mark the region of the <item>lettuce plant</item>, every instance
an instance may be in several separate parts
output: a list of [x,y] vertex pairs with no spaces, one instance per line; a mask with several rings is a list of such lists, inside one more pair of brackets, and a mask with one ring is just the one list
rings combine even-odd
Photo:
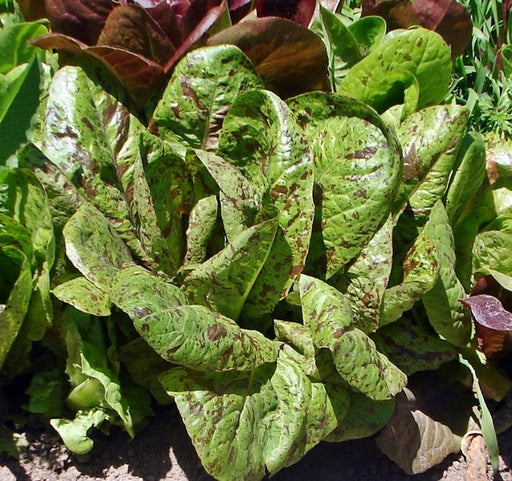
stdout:
[[[369,39],[358,26],[350,28],[352,52],[340,43],[346,36],[340,17],[323,9],[312,26],[313,48],[302,53],[307,60],[320,43],[333,92],[325,92],[324,70],[294,91],[271,69],[272,48],[256,62],[251,38],[267,38],[269,26],[291,21],[272,17],[222,31],[208,40],[209,45],[187,53],[177,64],[147,123],[138,117],[124,86],[95,60],[61,67],[49,78],[25,140],[0,170],[0,206],[2,271],[0,320],[6,329],[0,340],[0,364],[7,389],[20,373],[28,377],[26,410],[46,416],[71,450],[82,454],[94,448],[89,429],[116,423],[133,436],[151,413],[151,398],[162,404],[175,402],[205,469],[219,480],[258,480],[295,462],[322,440],[337,442],[378,434],[378,445],[408,473],[422,472],[459,448],[462,436],[470,429],[478,406],[470,386],[478,376],[477,391],[499,403],[511,388],[511,378],[478,346],[479,334],[467,305],[483,325],[476,284],[489,275],[507,291],[512,273],[507,258],[510,187],[507,166],[498,167],[492,183],[486,178],[484,145],[480,135],[468,131],[468,110],[455,104],[440,104],[448,89],[451,72],[451,51],[436,32],[418,28],[385,35],[380,21],[369,20],[378,34]],[[454,399],[455,409],[446,408],[446,399]]]

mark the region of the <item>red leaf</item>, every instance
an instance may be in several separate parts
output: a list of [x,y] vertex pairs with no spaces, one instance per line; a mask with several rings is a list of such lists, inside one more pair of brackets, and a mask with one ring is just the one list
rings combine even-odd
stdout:
[[257,13],[258,17],[269,17],[269,16],[285,18],[289,19],[302,26],[307,27],[309,24],[316,8],[316,0],[258,0],[256,6]]
[[50,34],[39,37],[30,43],[46,49],[55,49],[72,54],[77,54],[90,55],[100,60],[123,84],[131,96],[140,104],[146,100],[152,89],[161,79],[163,75],[163,70],[161,66],[154,62],[140,55],[118,48],[106,46],[96,46],[90,47],[83,43],[73,38],[59,34]]
[[47,13],[51,24],[52,30],[75,38],[90,45],[95,44],[102,30],[108,16],[114,5],[111,0],[45,0]]
[[413,25],[419,25],[437,32],[451,47],[453,57],[462,54],[471,39],[472,27],[471,16],[466,8],[454,0],[414,0],[411,4],[410,0],[362,0],[362,16],[377,15],[384,17],[388,25],[388,30],[407,28]]
[[159,26],[148,14],[143,8],[135,4],[130,4],[117,7],[112,10],[108,18],[97,43],[98,46],[107,46],[125,49],[135,54],[141,55],[163,66],[176,51],[169,39]]
[[499,299],[488,294],[479,294],[460,301],[461,303],[470,309],[474,320],[479,344],[486,357],[491,358],[504,353],[512,348],[512,313],[504,309],[502,304]]
[[207,45],[233,44],[237,46],[250,58],[259,74],[269,87],[285,98],[307,91],[325,89],[327,76],[327,56],[324,44],[318,36],[309,30],[289,20],[273,17],[244,21],[215,35],[208,40]]
[[491,329],[502,331],[508,331],[512,330],[512,313],[504,309],[502,304],[496,297],[486,294],[482,294],[480,295],[472,296],[461,301],[461,303],[470,309],[475,321],[480,324]]

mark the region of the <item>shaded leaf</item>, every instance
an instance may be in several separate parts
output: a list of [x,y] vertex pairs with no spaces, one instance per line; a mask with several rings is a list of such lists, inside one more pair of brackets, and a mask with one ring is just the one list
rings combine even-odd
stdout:
[[256,3],[256,9],[258,17],[266,17],[270,16],[287,18],[307,28],[315,10],[316,4],[316,0],[289,0],[285,1],[281,0],[258,0]]
[[426,326],[411,316],[401,319],[390,325],[379,329],[372,337],[380,351],[384,354],[397,366],[409,376],[419,371],[432,370],[438,369],[442,365],[457,358],[457,352],[451,344],[440,338]]
[[238,46],[252,62],[268,88],[276,92],[281,98],[285,98],[312,90],[325,89],[327,77],[327,57],[325,47],[321,39],[311,31],[289,20],[271,17],[247,20],[222,31],[208,39],[208,45],[216,45],[229,44]]
[[424,472],[433,466],[443,461],[446,455],[460,451],[461,436],[453,433],[449,426],[437,420],[415,406],[415,395],[409,389],[405,389],[403,393],[397,396],[397,406],[393,417],[377,437],[376,441],[379,448],[403,470],[410,475]]
[[438,254],[436,246],[432,239],[423,231],[422,231],[406,255],[403,262],[403,270],[404,276],[400,283],[389,288],[384,291],[380,314],[380,325],[382,326],[395,321],[401,317],[403,313],[411,309],[417,301],[419,301],[426,292],[433,288],[437,281],[440,267]]
[[343,413],[343,417],[336,428],[325,438],[326,441],[333,442],[338,442],[369,437],[377,433],[383,429],[393,414],[395,403],[395,399],[381,400],[374,400],[363,394],[353,392],[349,392],[349,405],[346,413]]

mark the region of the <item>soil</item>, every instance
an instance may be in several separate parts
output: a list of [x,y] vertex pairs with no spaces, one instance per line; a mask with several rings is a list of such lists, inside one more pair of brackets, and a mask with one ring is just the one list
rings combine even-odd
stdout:
[[[161,409],[150,424],[131,441],[123,431],[113,427],[108,435],[98,432],[94,435],[95,448],[89,455],[79,456],[69,453],[51,428],[43,428],[25,433],[28,443],[27,451],[17,460],[5,456],[0,458],[0,481],[7,481],[178,481],[211,481],[215,480],[204,471],[175,408],[167,406]],[[463,454],[452,455],[441,464],[424,473],[413,476],[406,475],[396,465],[380,452],[372,438],[342,443],[322,443],[310,451],[300,462],[281,471],[272,477],[272,481],[308,481],[312,480],[329,481],[368,481],[378,479],[386,481],[485,481],[485,474],[475,478],[470,476]],[[487,480],[512,481],[512,429],[499,436],[500,450],[500,471],[494,479],[490,467],[487,471]]]

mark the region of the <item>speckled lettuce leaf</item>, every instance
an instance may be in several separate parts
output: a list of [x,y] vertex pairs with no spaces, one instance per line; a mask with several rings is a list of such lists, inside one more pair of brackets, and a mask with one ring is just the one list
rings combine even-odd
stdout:
[[[453,114],[445,117],[447,121],[452,121],[457,127],[448,138],[448,142],[445,149],[438,154],[438,158],[421,183],[410,197],[408,201],[410,206],[418,219],[422,219],[425,222],[432,208],[437,201],[444,198],[450,181],[453,175],[453,170],[456,165],[458,155],[465,133],[468,116],[468,112],[464,107],[456,106],[450,106]],[[440,124],[438,134],[439,137],[439,131],[443,131],[443,127]]]
[[512,232],[505,230],[486,230],[476,235],[472,251],[473,255],[473,272],[479,275],[485,275],[490,274],[502,285],[508,289],[512,288],[512,256],[510,255],[512,244]]
[[110,315],[110,300],[107,294],[85,278],[83,277],[78,277],[57,286],[51,292],[61,301],[71,305],[82,312],[97,316],[106,316]]
[[371,336],[376,343],[380,351],[384,353],[390,360],[409,376],[419,371],[432,370],[438,369],[442,365],[457,358],[458,354],[454,346],[445,340],[441,339],[427,326],[413,316],[404,317],[390,325],[382,328]]
[[[467,122],[467,110],[463,107],[453,104],[428,107],[412,114],[397,127],[396,132],[403,150],[403,180],[395,206],[396,211],[400,210],[406,203],[415,190],[419,189],[425,195],[429,195],[432,181],[441,174],[448,175],[451,171],[451,166],[441,169],[437,165],[445,153],[449,156],[445,159],[455,161],[453,154],[457,151],[465,133]],[[437,194],[436,200],[441,197],[443,190]],[[424,188],[422,182],[427,182],[428,186]],[[430,181],[426,180],[426,176],[430,176]]]
[[95,207],[88,203],[84,203],[66,224],[63,230],[67,256],[72,263],[82,274],[88,280],[99,288],[108,292],[109,287],[112,282],[117,271],[134,263],[126,245],[115,231],[111,224],[107,220]]
[[353,319],[349,300],[342,294],[334,288],[322,281],[308,276],[302,275],[299,280],[299,285],[304,323],[312,334],[313,341],[317,349],[328,349],[332,353],[334,364],[338,372],[346,383],[355,391],[367,395],[370,399],[377,400],[389,399],[398,393],[405,385],[407,380],[405,375],[382,354],[378,352],[374,342],[362,331],[356,327],[357,320]]
[[439,272],[439,257],[436,245],[432,239],[423,231],[418,236],[409,250],[404,259],[402,264],[403,272],[403,277],[400,283],[387,289],[384,293],[380,314],[380,326],[396,321],[401,317],[403,313],[411,309],[417,301],[419,301],[426,292],[433,288],[437,281]]
[[352,67],[338,87],[338,93],[349,95],[367,103],[381,113],[391,106],[403,102],[404,85],[405,75],[414,76],[419,88],[418,110],[428,105],[440,103],[446,94],[451,80],[451,73],[452,69],[450,48],[437,33],[423,28],[415,28],[390,37],[382,43],[365,58]]
[[[23,226],[30,235],[30,251],[24,245],[23,249],[30,264],[33,280],[33,291],[23,327],[23,331],[18,343],[21,351],[28,352],[31,341],[40,340],[53,319],[50,295],[50,274],[55,258],[55,237],[50,204],[45,191],[35,175],[30,170],[22,168],[15,169],[1,169],[0,174],[0,211],[13,219],[8,223],[12,229],[12,222],[19,222],[19,227]],[[26,348],[20,347],[24,342]]]
[[0,213],[4,213],[18,222],[28,230],[31,236],[32,256],[29,260],[34,268],[41,267],[46,263],[48,270],[52,266],[55,254],[55,242],[51,211],[47,196],[41,184],[32,171],[26,169],[0,169]]
[[362,103],[344,96],[316,92],[295,97],[288,102],[291,110],[295,113],[313,152],[315,167],[315,181],[314,196],[316,208],[315,220],[306,270],[320,277],[330,278],[356,257],[387,219],[401,176],[401,160],[400,147],[394,135],[384,124],[374,110]]
[[391,216],[363,249],[355,261],[346,272],[344,279],[348,284],[345,293],[350,300],[357,323],[357,327],[367,333],[371,332],[377,329],[381,321],[381,307],[391,273],[393,249],[392,243],[393,221]]
[[279,343],[269,340],[258,332],[241,329],[230,319],[201,305],[188,305],[185,295],[175,286],[157,277],[140,267],[131,267],[121,271],[115,276],[111,291],[112,302],[129,315],[142,338],[162,357],[168,361],[194,369],[208,371],[249,370],[260,364],[275,361],[279,347]]
[[[5,360],[13,344],[17,337],[29,307],[30,300],[32,293],[32,274],[29,261],[24,253],[11,244],[0,245],[0,260],[2,267],[0,278],[0,293],[1,297],[0,310],[0,324],[1,328],[0,345],[0,369],[4,364]],[[4,229],[5,225],[0,219],[0,226]]]
[[298,274],[303,270],[309,246],[314,213],[313,192],[313,159],[302,130],[297,123],[295,117],[286,104],[270,91],[259,90],[243,93],[238,97],[226,116],[219,140],[219,153],[239,168],[242,173],[256,188],[264,206],[270,203],[278,210],[278,220],[280,228],[267,262],[255,286],[245,309],[245,314],[250,317],[255,317],[271,310],[279,300],[287,291]]
[[429,220],[425,226],[424,233],[432,239],[439,255],[439,277],[434,287],[424,294],[422,299],[430,322],[436,331],[444,338],[453,344],[459,346],[465,346],[469,340],[471,332],[471,318],[468,312],[459,301],[467,296],[461,283],[457,277],[455,270],[456,260],[455,256],[453,235],[446,212],[442,203],[438,202],[432,209]]
[[129,184],[124,176],[129,175],[132,159],[139,156],[139,134],[143,128],[142,124],[132,115],[123,103],[123,91],[115,85],[108,86],[115,93],[111,94],[104,89],[102,80],[96,77],[93,69],[86,71],[78,67],[66,66],[55,73],[50,86],[40,134],[41,138],[39,147],[45,156],[67,176],[83,197],[88,199],[112,222],[117,231],[136,253],[140,254],[142,249],[135,235],[125,191]]
[[192,303],[207,306],[215,311],[236,321],[239,317],[249,294],[262,270],[273,244],[277,229],[277,222],[274,218],[255,225],[243,231],[237,236],[220,252],[206,261],[195,269],[184,279],[183,290],[189,298]]
[[210,152],[196,150],[195,153],[217,184],[219,189],[219,203],[222,222],[227,239],[230,241],[244,230],[255,224],[257,214],[262,210],[262,193],[244,175],[239,168],[223,158]]
[[323,384],[311,382],[295,359],[282,350],[276,363],[261,366],[248,373],[234,371],[220,375],[213,373],[201,373],[179,368],[168,371],[159,378],[169,394],[173,395],[186,427],[205,469],[219,481],[259,481],[268,473],[272,474],[297,461],[316,443],[336,426],[335,403],[330,400]]
[[207,250],[208,246],[217,226],[218,214],[218,201],[215,195],[201,198],[192,209],[189,218],[188,226],[186,232],[186,250],[184,258],[184,265],[203,263],[207,257]]
[[190,147],[215,151],[218,141],[218,134],[227,110],[239,93],[245,90],[263,87],[262,83],[249,60],[237,47],[230,45],[222,45],[214,47],[202,48],[190,53],[179,62],[165,91],[153,114],[150,129],[153,133],[170,142],[184,143]]
[[458,226],[464,213],[470,202],[477,193],[483,182],[485,176],[486,156],[485,143],[483,137],[474,131],[466,134],[462,142],[458,156],[460,160],[451,180],[449,188],[446,193],[445,202],[446,210],[451,224],[454,229]]

